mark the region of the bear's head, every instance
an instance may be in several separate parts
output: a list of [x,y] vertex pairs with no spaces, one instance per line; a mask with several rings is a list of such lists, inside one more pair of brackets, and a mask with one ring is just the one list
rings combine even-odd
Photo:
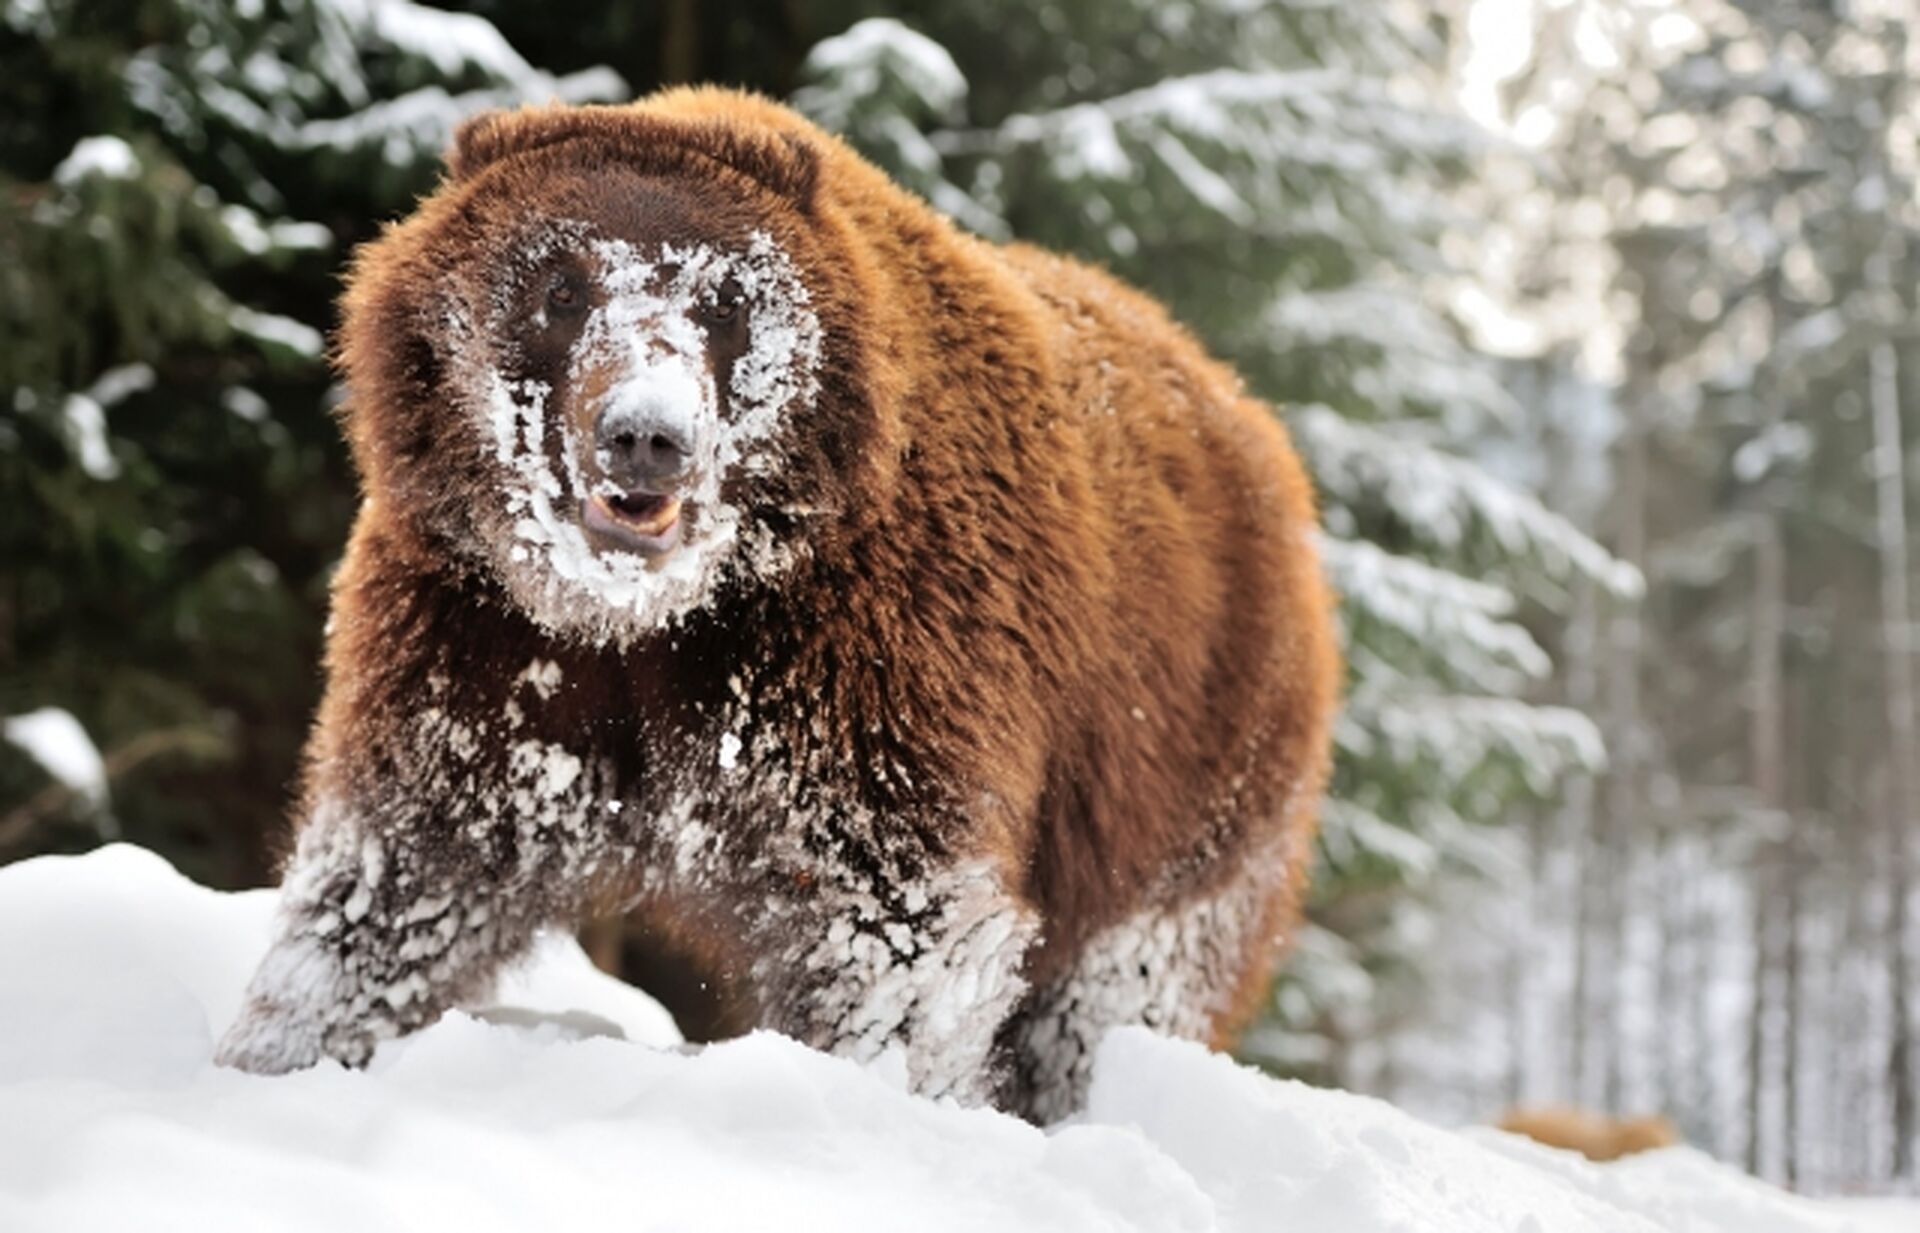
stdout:
[[844,286],[849,254],[815,209],[822,136],[775,106],[734,95],[736,112],[678,115],[644,108],[542,108],[484,115],[463,125],[450,156],[450,176],[413,216],[361,251],[346,295],[340,359],[348,380],[348,432],[370,496],[463,559],[490,573],[529,616],[553,631],[624,644],[705,605],[727,585],[776,577],[809,552],[810,521],[835,506],[872,429],[849,354],[859,299]]

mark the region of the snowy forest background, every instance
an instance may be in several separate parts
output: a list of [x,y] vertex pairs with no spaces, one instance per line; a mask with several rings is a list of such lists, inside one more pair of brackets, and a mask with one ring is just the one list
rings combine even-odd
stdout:
[[618,101],[668,81],[724,80],[793,100],[971,229],[1074,251],[1157,293],[1283,411],[1320,484],[1352,671],[1309,928],[1243,1056],[1275,1070],[1375,1093],[1445,1120],[1486,1120],[1508,1104],[1553,1101],[1672,1116],[1690,1142],[1806,1190],[1878,1190],[1916,1182],[1916,759],[1908,502],[1920,416],[1920,17],[1906,0],[1379,0],[986,0],[467,4],[457,13],[396,0],[0,0],[0,862],[129,838],[217,887],[265,883],[317,678],[325,590],[353,505],[322,349],[344,257],[426,188],[459,116],[524,100]]

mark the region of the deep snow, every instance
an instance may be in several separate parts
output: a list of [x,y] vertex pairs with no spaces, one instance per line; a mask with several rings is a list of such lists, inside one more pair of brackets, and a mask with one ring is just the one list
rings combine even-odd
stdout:
[[150,853],[120,845],[80,858],[43,858],[0,869],[0,1229],[12,1233],[101,1230],[477,1230],[612,1227],[624,1230],[1240,1230],[1687,1233],[1911,1233],[1920,1228],[1920,1203],[1824,1203],[1788,1196],[1682,1148],[1601,1167],[1491,1131],[1435,1129],[1374,1100],[1270,1080],[1196,1047],[1131,1030],[1114,1034],[1099,1053],[1088,1113],[1046,1133],[1009,1118],[908,1096],[895,1058],[861,1068],[766,1034],[698,1051],[676,1048],[672,1024],[651,1000],[595,972],[572,942],[554,939],[498,994],[514,1026],[458,1015],[381,1051],[365,1073],[332,1066],[270,1079],[216,1069],[207,1060],[267,939],[273,892],[226,895],[195,886]]

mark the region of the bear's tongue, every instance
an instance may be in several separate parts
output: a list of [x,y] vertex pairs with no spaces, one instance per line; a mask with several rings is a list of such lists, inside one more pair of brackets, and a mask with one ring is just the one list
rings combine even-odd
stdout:
[[616,521],[638,534],[657,537],[673,526],[679,515],[681,503],[677,497],[635,491],[603,498],[603,502]]

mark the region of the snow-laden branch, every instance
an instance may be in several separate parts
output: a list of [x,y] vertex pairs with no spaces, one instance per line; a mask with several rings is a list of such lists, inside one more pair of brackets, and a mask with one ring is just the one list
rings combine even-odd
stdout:
[[1438,359],[1459,360],[1466,351],[1441,318],[1406,286],[1364,280],[1332,289],[1290,291],[1271,302],[1264,315],[1264,322],[1281,346],[1304,348],[1359,344],[1384,352],[1407,351]]
[[1403,767],[1430,767],[1442,782],[1465,784],[1480,770],[1498,764],[1513,768],[1535,792],[1548,793],[1566,774],[1603,771],[1608,761],[1604,741],[1592,719],[1570,708],[1532,704],[1512,698],[1448,695],[1382,697],[1377,694],[1355,693],[1336,726],[1336,743],[1345,754],[1361,759],[1384,760]]
[[892,93],[898,102],[912,103],[932,116],[949,120],[958,115],[968,93],[968,82],[944,47],[891,18],[871,18],[859,22],[840,35],[826,39],[812,47],[802,64],[801,75],[811,83],[794,93],[794,105],[821,125],[835,131],[848,131],[877,97]]
[[1441,864],[1441,853],[1431,842],[1403,826],[1393,824],[1366,807],[1350,800],[1330,798],[1322,805],[1320,839],[1328,858],[1338,864],[1348,864],[1364,859],[1380,860],[1390,865],[1403,877],[1412,881],[1430,875]]
[[[68,446],[83,472],[93,479],[105,481],[117,478],[121,472],[120,460],[113,450],[107,430],[107,410],[132,395],[151,388],[155,379],[153,369],[144,362],[115,366],[102,374],[86,389],[67,394],[59,406],[59,422]],[[12,720],[8,720],[7,739],[13,739]]]
[[1349,609],[1349,621],[1377,622],[1397,631],[1447,665],[1449,675],[1488,692],[1508,692],[1529,679],[1542,679],[1551,672],[1551,660],[1526,629],[1507,618],[1516,604],[1513,595],[1503,587],[1471,579],[1408,557],[1392,554],[1371,543],[1323,536],[1320,551],[1330,580]]
[[[395,0],[326,0],[313,6],[316,46],[300,49],[320,72],[288,62],[272,47],[255,48],[240,65],[217,43],[178,63],[168,46],[157,45],[131,57],[122,72],[129,102],[158,121],[174,138],[204,141],[203,114],[237,131],[291,153],[376,151],[386,163],[402,166],[437,157],[462,119],[484,109],[558,100],[573,103],[614,101],[628,96],[628,86],[611,68],[599,67],[556,77],[533,67],[484,19]],[[425,63],[441,80],[377,102],[366,72],[367,61],[382,54]],[[321,115],[339,100],[353,110],[340,115]]]
[[497,88],[451,93],[438,86],[426,86],[343,117],[308,121],[291,129],[282,145],[305,150],[324,148],[345,152],[378,148],[385,162],[400,166],[437,157],[463,119],[478,112],[528,103],[554,101],[585,103],[616,100],[626,95],[625,83],[611,69],[597,68],[555,78],[545,78],[531,87],[521,82]]
[[993,128],[936,133],[935,147],[951,155],[1004,153],[1015,147],[1039,147],[1077,160],[1087,173],[1116,179],[1130,174],[1135,164],[1122,143],[1150,144],[1155,134],[1168,134],[1218,147],[1262,165],[1293,164],[1353,174],[1378,169],[1393,159],[1411,156],[1435,160],[1462,157],[1485,146],[1487,140],[1463,120],[1404,107],[1380,83],[1334,67],[1297,70],[1220,69],[1166,80],[1106,99],[1046,111],[1014,114]]
[[820,125],[844,135],[942,211],[976,233],[995,238],[1008,238],[1007,222],[946,177],[942,156],[925,129],[957,121],[964,112],[969,83],[944,47],[890,18],[871,18],[855,24],[844,33],[816,44],[800,68],[805,84],[793,95],[793,105]]
[[89,811],[103,818],[101,834],[110,838],[115,832],[106,813],[109,806],[109,783],[104,760],[95,742],[70,711],[51,706],[0,719],[0,737],[25,752],[62,786],[85,803]]
[[1355,393],[1382,413],[1412,416],[1428,409],[1442,412],[1463,431],[1475,426],[1514,424],[1521,414],[1517,401],[1489,372],[1483,360],[1471,353],[1447,322],[1409,286],[1376,281],[1363,281],[1332,289],[1291,291],[1274,300],[1261,317],[1260,331],[1264,345],[1276,355],[1317,355],[1331,349],[1361,349],[1374,361],[1357,368],[1351,378]]
[[1381,502],[1423,542],[1446,552],[1465,552],[1478,532],[1486,534],[1506,554],[1533,558],[1558,576],[1576,573],[1590,577],[1616,595],[1631,598],[1641,594],[1640,574],[1531,495],[1493,477],[1483,469],[1424,442],[1414,434],[1356,422],[1320,405],[1295,410],[1287,420],[1323,492],[1333,500],[1353,505]]

